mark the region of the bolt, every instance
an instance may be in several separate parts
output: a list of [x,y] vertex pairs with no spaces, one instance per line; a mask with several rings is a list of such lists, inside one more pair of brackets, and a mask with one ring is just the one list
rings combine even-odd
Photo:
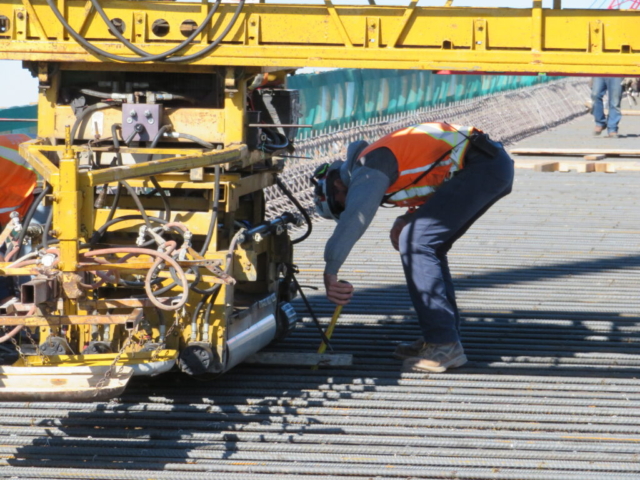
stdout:
[[132,109],[129,114],[131,118],[132,117],[136,117],[137,116],[137,112],[136,111]]
[[57,238],[59,236],[60,232],[58,230],[54,229],[53,229],[49,231],[49,235],[52,237]]
[[17,17],[19,20],[23,20],[24,18],[24,14],[23,12],[19,12],[17,13]]
[[152,117],[152,113],[148,110],[146,110],[145,109],[144,114],[146,118],[150,118]]

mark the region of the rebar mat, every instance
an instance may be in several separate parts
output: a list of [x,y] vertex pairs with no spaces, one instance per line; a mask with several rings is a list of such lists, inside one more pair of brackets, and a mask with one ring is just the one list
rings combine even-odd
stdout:
[[[135,379],[121,399],[103,404],[0,403],[0,478],[103,479],[345,480],[376,479],[626,480],[640,478],[640,353],[640,235],[639,174],[536,173],[518,169],[513,193],[494,206],[454,247],[449,257],[463,318],[463,342],[470,361],[464,367],[441,374],[405,372],[391,354],[399,342],[412,340],[419,334],[397,254],[389,245],[388,229],[397,211],[382,209],[340,273],[357,287],[356,296],[339,320],[332,341],[335,352],[354,354],[354,366],[340,368],[242,365],[213,382],[201,382],[182,376]],[[321,288],[323,246],[334,224],[319,220],[310,239],[296,246],[296,262],[301,267],[300,284]],[[295,301],[303,321],[285,341],[273,347],[273,351],[314,353],[321,341],[301,301]],[[328,324],[333,308],[320,292],[307,291],[310,301],[323,322]]]

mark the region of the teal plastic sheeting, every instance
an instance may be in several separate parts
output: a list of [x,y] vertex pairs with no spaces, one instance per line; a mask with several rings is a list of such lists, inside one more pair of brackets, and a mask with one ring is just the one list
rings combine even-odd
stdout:
[[288,77],[287,87],[300,90],[302,118],[299,123],[312,124],[314,130],[340,126],[353,122],[361,122],[377,117],[396,114],[450,103],[518,88],[530,86],[551,80],[551,78],[544,76],[470,75],[438,75],[429,71],[340,69],[332,71],[310,74],[299,74]]
[[[37,135],[37,122],[11,122],[0,120],[0,134],[5,134],[20,133],[32,136]],[[32,119],[37,118],[37,105],[29,105],[27,106],[13,107],[2,109],[0,109],[0,119]]]

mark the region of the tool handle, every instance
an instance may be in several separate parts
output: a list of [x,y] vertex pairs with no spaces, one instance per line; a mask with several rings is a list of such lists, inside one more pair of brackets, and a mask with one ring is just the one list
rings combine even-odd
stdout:
[[[328,328],[327,329],[325,334],[328,339],[330,339],[337,323],[337,321],[341,313],[342,309],[342,305],[339,305],[335,308],[332,319]],[[326,343],[323,341],[320,346],[317,353],[321,354],[325,352],[327,347]]]

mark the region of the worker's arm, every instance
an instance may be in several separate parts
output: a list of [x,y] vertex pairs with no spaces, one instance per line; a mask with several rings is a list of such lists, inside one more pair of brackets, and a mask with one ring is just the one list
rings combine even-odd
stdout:
[[361,167],[353,172],[347,195],[345,210],[341,213],[339,221],[325,248],[325,260],[326,264],[324,281],[328,299],[337,305],[344,305],[349,302],[353,294],[353,289],[351,285],[338,282],[337,274],[356,242],[364,233],[372,221],[386,191],[390,184],[389,177],[380,171],[365,167]]

